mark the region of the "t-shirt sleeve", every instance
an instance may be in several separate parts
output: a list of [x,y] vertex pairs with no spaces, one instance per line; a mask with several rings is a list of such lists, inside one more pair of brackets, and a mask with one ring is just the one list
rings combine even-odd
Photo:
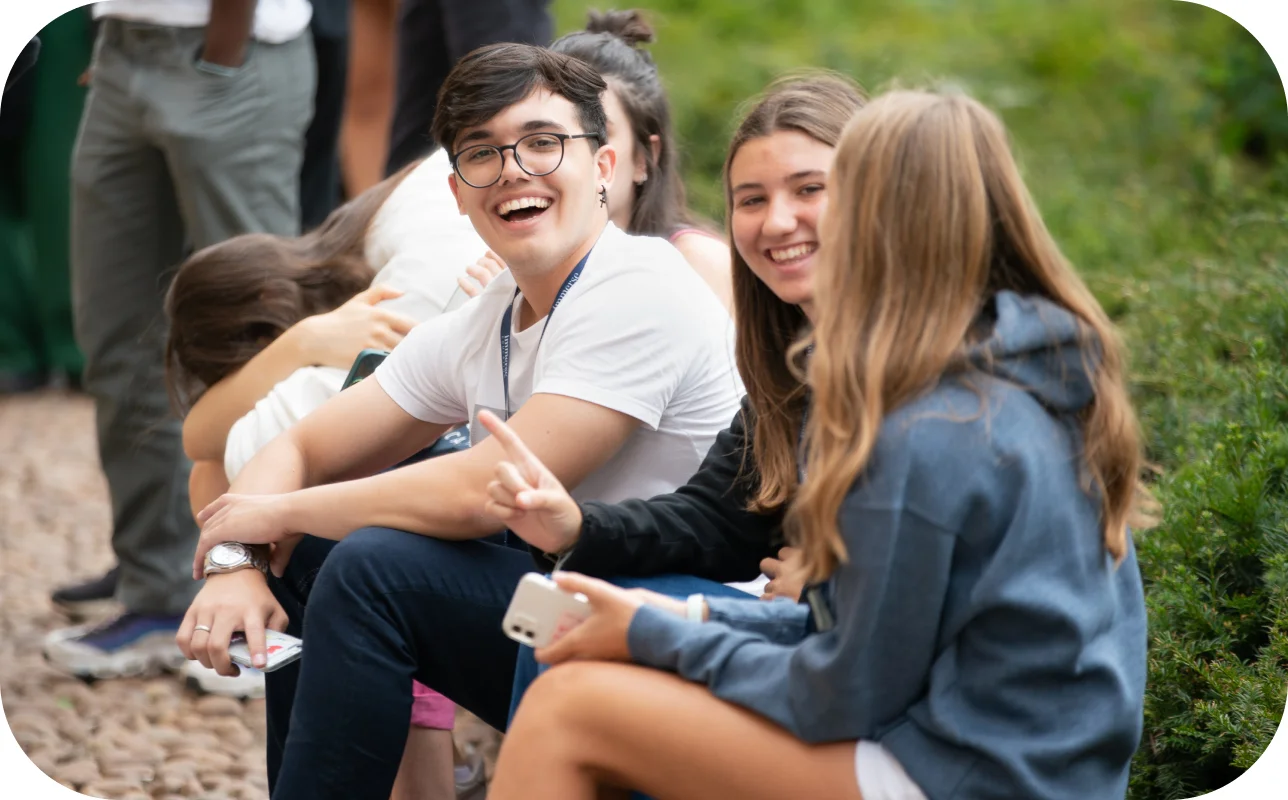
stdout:
[[665,282],[640,271],[614,278],[582,296],[573,296],[557,309],[542,347],[543,360],[532,392],[563,395],[583,400],[632,416],[654,431],[687,372],[695,350],[705,339],[692,315],[683,312],[687,304],[668,297]]
[[422,421],[438,424],[451,424],[465,421],[468,417],[462,379],[458,371],[463,360],[460,356],[468,341],[467,333],[474,308],[468,307],[456,312],[442,315],[415,327],[378,367],[373,376],[389,397],[408,414]]

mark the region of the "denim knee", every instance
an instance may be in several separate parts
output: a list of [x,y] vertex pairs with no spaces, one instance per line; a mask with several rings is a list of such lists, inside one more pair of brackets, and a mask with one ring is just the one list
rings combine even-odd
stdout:
[[390,565],[396,564],[405,557],[399,544],[407,537],[416,535],[402,531],[372,527],[355,531],[336,544],[331,550],[316,577],[310,596],[310,606],[341,598],[363,602],[372,600],[381,594],[391,572]]

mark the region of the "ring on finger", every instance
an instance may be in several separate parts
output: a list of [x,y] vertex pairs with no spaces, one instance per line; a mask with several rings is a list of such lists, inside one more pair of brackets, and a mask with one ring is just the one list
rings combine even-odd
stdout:
[[211,627],[206,625],[196,625],[194,628],[194,633],[199,631],[204,632],[208,634],[212,632]]

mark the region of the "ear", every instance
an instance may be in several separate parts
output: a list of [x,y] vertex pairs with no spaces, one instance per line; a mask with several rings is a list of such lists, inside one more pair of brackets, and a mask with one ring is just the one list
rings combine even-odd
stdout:
[[456,173],[454,171],[448,175],[449,187],[457,204],[459,215],[463,216],[467,214],[461,203]]
[[651,134],[649,137],[649,145],[651,152],[653,162],[655,165],[660,163],[660,158],[662,147],[660,135],[656,134]]
[[600,184],[611,185],[616,172],[618,155],[614,147],[610,145],[604,145],[596,152],[596,192]]

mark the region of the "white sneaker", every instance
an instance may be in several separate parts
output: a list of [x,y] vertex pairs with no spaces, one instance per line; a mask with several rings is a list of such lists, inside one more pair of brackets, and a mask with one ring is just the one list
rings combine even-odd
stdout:
[[263,697],[265,693],[264,673],[256,669],[238,666],[242,673],[235,677],[228,677],[221,675],[214,670],[204,667],[199,661],[189,661],[183,666],[182,673],[188,686],[200,692],[246,700]]
[[89,680],[147,675],[162,669],[175,669],[185,660],[175,641],[175,636],[182,620],[181,616],[155,617],[127,612],[99,623],[82,625],[53,631],[45,637],[42,649],[45,659],[51,666],[73,676]]

